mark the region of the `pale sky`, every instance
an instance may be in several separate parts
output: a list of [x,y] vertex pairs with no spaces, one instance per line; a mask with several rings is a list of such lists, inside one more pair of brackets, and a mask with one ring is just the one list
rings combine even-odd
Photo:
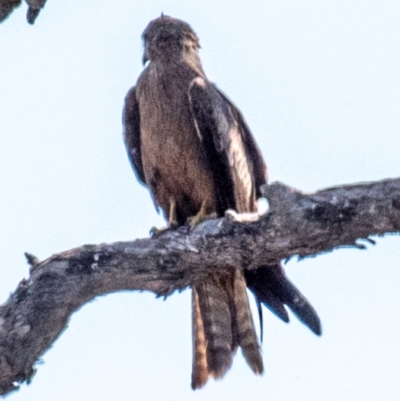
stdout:
[[[163,13],[189,22],[200,38],[203,64],[206,74],[227,94],[242,111],[266,159],[270,178],[307,192],[338,185],[400,177],[400,3],[396,0],[276,1],[156,0],[138,1],[50,0],[32,27],[25,22],[25,3],[0,28],[0,242],[1,246],[0,295],[3,303],[29,271],[22,252],[29,251],[42,259],[80,245],[129,240],[147,236],[151,226],[163,226],[162,218],[155,213],[148,191],[136,182],[125,153],[122,138],[121,113],[124,97],[142,70],[142,32],[149,21]],[[298,400],[400,400],[400,236],[379,237],[368,250],[342,249],[300,262],[292,261],[285,267],[288,275],[314,305],[323,323],[323,337],[316,337],[292,316],[287,326],[265,310],[263,354],[266,371],[263,377],[254,377],[239,352],[230,371],[222,381],[210,381],[204,389],[194,392],[190,389],[191,355],[190,291],[175,294],[164,301],[149,293],[127,292],[107,295],[91,302],[73,315],[68,327],[42,359],[32,383],[9,397],[12,401],[199,400]]]

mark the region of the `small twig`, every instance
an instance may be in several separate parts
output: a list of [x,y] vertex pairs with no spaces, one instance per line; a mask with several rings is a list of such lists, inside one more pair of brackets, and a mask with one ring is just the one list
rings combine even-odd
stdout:
[[24,253],[24,254],[26,258],[28,263],[31,267],[31,270],[35,268],[40,262],[40,260],[34,255],[27,252]]

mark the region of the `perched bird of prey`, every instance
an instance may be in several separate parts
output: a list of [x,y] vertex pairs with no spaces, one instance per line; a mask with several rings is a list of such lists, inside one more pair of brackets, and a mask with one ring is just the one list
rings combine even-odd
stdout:
[[[144,46],[143,64],[148,63],[134,87],[126,95],[123,115],[124,138],[129,158],[138,180],[149,188],[156,207],[161,209],[171,228],[187,224],[193,226],[206,218],[224,216],[225,211],[232,209],[238,213],[251,213],[257,210],[257,199],[261,196],[260,186],[266,183],[266,168],[260,151],[241,113],[229,99],[206,78],[198,53],[199,39],[188,23],[166,16],[162,16],[150,22],[143,34]],[[257,374],[263,373],[263,362],[247,296],[246,286],[254,293],[259,307],[262,302],[285,322],[289,320],[285,304],[314,332],[320,335],[321,329],[319,318],[313,308],[286,276],[280,264],[243,272],[239,267],[215,271],[203,280],[192,284],[193,340],[193,360],[192,389],[201,388],[210,377],[221,378],[231,366],[233,356],[239,346],[251,369]]]

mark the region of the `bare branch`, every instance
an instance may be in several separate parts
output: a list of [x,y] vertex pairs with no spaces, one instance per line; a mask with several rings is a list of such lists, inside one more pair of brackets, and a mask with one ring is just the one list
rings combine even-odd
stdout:
[[19,7],[22,1],[23,0],[0,0],[0,22],[3,22],[15,9]]
[[[33,24],[39,14],[41,9],[44,7],[47,0],[24,0],[28,4],[27,19],[28,23]],[[22,0],[0,0],[0,23],[7,19],[15,9],[21,5]]]
[[21,281],[18,287],[5,304],[0,307],[0,394],[10,393],[19,383],[30,380],[34,372],[33,366],[38,359],[52,344],[65,327],[71,314],[85,303],[99,295],[122,290],[149,290],[161,296],[170,295],[173,291],[183,289],[199,280],[211,269],[240,266],[244,269],[252,269],[295,256],[305,257],[345,246],[366,247],[356,242],[360,239],[370,240],[368,236],[400,232],[400,178],[373,183],[353,185],[322,190],[312,195],[306,195],[278,183],[263,188],[263,192],[269,201],[270,212],[255,222],[237,222],[229,214],[224,218],[203,222],[190,232],[187,227],[165,233],[156,238],[97,245],[87,245],[55,255],[41,262],[32,255],[26,254],[31,267],[29,278]]

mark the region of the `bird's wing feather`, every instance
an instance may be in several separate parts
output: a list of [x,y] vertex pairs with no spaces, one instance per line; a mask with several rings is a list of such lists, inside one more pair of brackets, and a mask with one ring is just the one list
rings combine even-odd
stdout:
[[287,305],[298,318],[303,323],[315,334],[320,335],[322,330],[320,320],[315,310],[309,302],[287,277],[281,265],[272,265],[260,267],[255,270],[246,270],[245,275],[248,288],[254,293],[255,297],[285,322],[289,322],[289,317],[283,305]]
[[139,104],[136,95],[136,88],[132,87],[127,94],[125,98],[125,102],[123,112],[123,136],[129,159],[138,181],[146,186],[146,182],[143,168],[141,152],[140,131],[140,121]]
[[267,182],[267,169],[265,164],[260,150],[256,143],[252,134],[241,112],[229,99],[221,90],[215,88],[219,94],[229,105],[232,112],[240,128],[240,132],[247,152],[251,159],[252,167],[252,171],[255,181],[256,191],[256,195],[258,199],[261,195],[260,187]]
[[197,77],[192,81],[189,91],[189,99],[199,137],[203,145],[210,167],[213,172],[219,199],[220,199],[219,211],[222,215],[227,209],[234,209],[239,213],[255,211],[255,200],[259,192],[258,187],[266,181],[266,169],[260,152],[242,116],[235,106],[213,85],[203,78]]

